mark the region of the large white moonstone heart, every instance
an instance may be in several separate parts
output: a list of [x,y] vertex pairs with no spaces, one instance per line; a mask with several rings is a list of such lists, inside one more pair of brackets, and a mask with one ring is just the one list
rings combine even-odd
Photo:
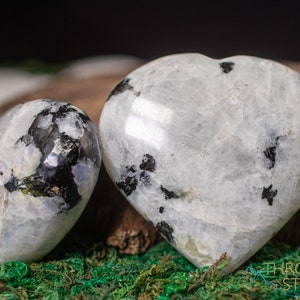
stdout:
[[6,113],[0,120],[0,261],[20,260],[31,261],[40,259],[51,251],[72,227],[79,217],[86,205],[97,181],[100,166],[101,158],[96,128],[87,115],[80,109],[70,104],[52,100],[35,100],[16,106]]
[[104,163],[111,177],[128,200],[147,220],[151,221],[166,239],[187,258],[197,266],[212,265],[223,253],[227,254],[228,264],[223,271],[227,273],[234,271],[266,243],[291,217],[300,208],[300,75],[285,66],[269,60],[254,57],[238,56],[217,60],[191,53],[166,56],[148,63],[129,74],[112,92],[102,111],[99,127]]

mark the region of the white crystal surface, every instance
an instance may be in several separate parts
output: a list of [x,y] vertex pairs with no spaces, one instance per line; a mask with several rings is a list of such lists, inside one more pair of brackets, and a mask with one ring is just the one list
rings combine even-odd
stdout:
[[146,219],[150,220],[170,243],[197,266],[211,265],[225,252],[228,258],[228,263],[223,272],[232,272],[263,246],[288,220],[300,208],[300,74],[270,60],[246,56],[238,56],[217,60],[195,53],[166,56],[148,63],[129,74],[113,91],[105,105],[99,122],[100,140],[104,163],[111,177],[128,200]]
[[101,158],[97,135],[95,126],[81,109],[67,103],[51,100],[35,100],[16,106],[5,114],[0,120],[0,257],[0,261],[20,260],[29,261],[38,260],[50,252],[61,240],[76,222],[86,205],[96,184],[100,166]]

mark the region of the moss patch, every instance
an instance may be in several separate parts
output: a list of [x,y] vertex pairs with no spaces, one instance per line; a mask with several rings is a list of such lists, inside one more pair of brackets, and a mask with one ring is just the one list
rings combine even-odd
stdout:
[[165,242],[157,244],[142,255],[121,255],[113,248],[107,248],[101,243],[93,243],[95,239],[73,233],[64,241],[45,259],[36,263],[26,263],[19,261],[0,263],[0,299],[116,299],[137,299],[141,300],[156,299],[161,300],[174,299],[294,299],[300,296],[300,247],[292,247],[285,244],[275,245],[270,242],[264,247],[249,261],[233,274],[221,277],[219,271],[226,262],[225,256],[213,267],[197,268],[190,263],[171,246]]

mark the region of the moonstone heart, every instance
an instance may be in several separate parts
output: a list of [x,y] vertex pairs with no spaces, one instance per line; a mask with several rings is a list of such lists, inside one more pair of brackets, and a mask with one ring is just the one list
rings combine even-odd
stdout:
[[52,250],[71,228],[79,217],[87,203],[97,181],[101,159],[96,128],[87,115],[80,109],[70,104],[52,100],[35,100],[16,106],[6,113],[0,120],[0,257],[0,261],[19,260],[31,261],[40,259]]
[[234,271],[265,244],[291,217],[300,208],[300,78],[299,74],[280,64],[264,59],[254,57],[238,56],[216,60],[197,54],[178,54],[157,59],[133,71],[113,90],[102,112],[99,126],[104,163],[111,177],[128,200],[144,217],[152,222],[165,238],[169,242],[187,258],[197,266],[211,265],[226,252],[229,264],[222,270],[226,273]]

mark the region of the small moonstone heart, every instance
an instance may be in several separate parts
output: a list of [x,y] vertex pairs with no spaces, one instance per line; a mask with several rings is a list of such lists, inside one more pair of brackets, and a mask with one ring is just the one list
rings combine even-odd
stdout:
[[222,271],[230,274],[263,246],[291,217],[300,208],[300,74],[278,63],[257,57],[239,56],[216,60],[197,54],[191,53],[166,56],[148,63],[129,74],[112,92],[102,111],[99,125],[104,164],[114,182],[132,205],[148,220],[152,222],[167,241],[197,266],[211,265],[226,254],[228,264]]
[[80,109],[70,104],[52,100],[35,100],[14,107],[0,118],[0,261],[20,260],[31,261],[38,260],[50,252],[61,240],[76,222],[88,202],[97,180],[100,167],[101,158],[96,128],[87,115]]

